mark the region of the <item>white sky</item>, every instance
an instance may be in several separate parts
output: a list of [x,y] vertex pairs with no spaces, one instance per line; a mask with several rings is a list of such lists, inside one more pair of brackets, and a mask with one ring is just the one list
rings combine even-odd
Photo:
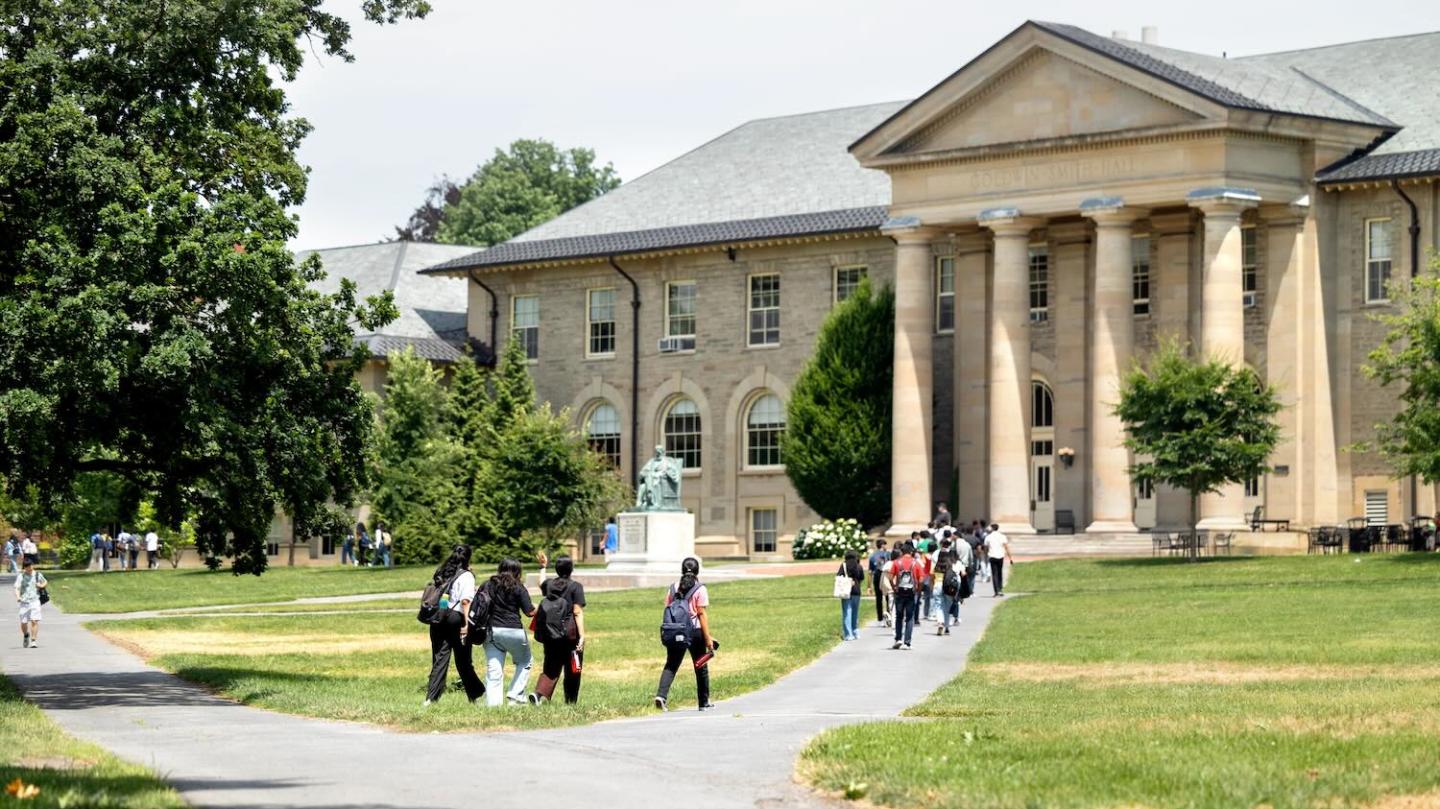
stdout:
[[[463,179],[495,151],[520,137],[544,137],[564,147],[589,146],[627,181],[750,119],[916,97],[1029,18],[1075,24],[1103,35],[1119,28],[1138,40],[1142,25],[1157,25],[1162,45],[1207,53],[1244,55],[1440,29],[1440,4],[1432,0],[1392,0],[1377,15],[1351,0],[1206,0],[1200,3],[1035,1],[1014,4],[924,0],[723,0],[709,4],[679,0],[528,0],[431,0],[436,9],[427,19],[386,27],[355,23],[354,63],[312,59],[290,90],[295,111],[316,126],[299,155],[313,173],[295,248],[314,248],[373,242],[389,236],[421,200],[423,190],[442,173]],[[331,8],[348,13],[359,7],[359,0],[328,0]]]

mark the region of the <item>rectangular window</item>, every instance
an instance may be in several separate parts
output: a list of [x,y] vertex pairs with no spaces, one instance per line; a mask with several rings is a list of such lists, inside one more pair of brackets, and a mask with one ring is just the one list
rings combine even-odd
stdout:
[[1044,246],[1034,246],[1029,249],[1029,279],[1030,321],[1038,323],[1048,321],[1048,297],[1049,285],[1048,262],[1048,248]]
[[1035,467],[1035,500],[1039,503],[1046,503],[1051,502],[1051,486],[1053,470],[1051,465],[1040,464]]
[[1365,515],[1368,525],[1386,525],[1388,521],[1388,492],[1384,490],[1366,490],[1365,495]]
[[1390,281],[1392,262],[1390,224],[1390,220],[1387,218],[1366,220],[1365,225],[1366,285],[1366,303],[1385,302],[1389,299],[1388,286]]
[[771,508],[750,509],[751,538],[753,553],[775,553],[778,548],[778,510]]
[[1245,480],[1244,496],[1248,498],[1260,497],[1260,478],[1257,476]]
[[696,282],[673,282],[666,284],[665,336],[673,338],[689,338],[693,341],[696,334]]
[[528,360],[538,360],[539,315],[540,309],[538,296],[529,295],[512,297],[512,339],[519,340],[524,347]]
[[752,275],[749,279],[748,332],[748,346],[778,345],[780,341],[780,276],[776,274]]
[[1258,262],[1257,231],[1254,225],[1243,225],[1241,229],[1242,265],[1243,305],[1248,308],[1256,305],[1256,295],[1258,287]]
[[1154,496],[1154,484],[1153,480],[1142,480],[1137,483],[1137,495],[1140,500],[1151,500]]
[[833,297],[833,303],[839,303],[847,299],[856,290],[867,275],[867,266],[851,266],[849,267],[837,267],[834,274]]
[[950,332],[954,330],[955,312],[955,296],[954,257],[938,257],[936,261],[935,283],[936,299],[936,331],[941,332]]
[[587,291],[587,336],[586,355],[590,357],[614,356],[616,345],[615,301],[616,293],[615,288],[592,289]]
[[1150,240],[1148,236],[1140,236],[1132,239],[1132,289],[1133,315],[1148,315],[1150,311]]

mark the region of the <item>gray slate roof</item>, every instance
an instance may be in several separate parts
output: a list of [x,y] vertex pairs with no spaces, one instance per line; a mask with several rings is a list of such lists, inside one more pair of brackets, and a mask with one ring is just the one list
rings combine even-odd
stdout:
[[337,292],[341,277],[354,281],[360,298],[391,290],[400,316],[377,333],[357,332],[356,340],[367,345],[375,356],[385,357],[412,345],[418,355],[434,361],[454,361],[461,356],[460,348],[466,339],[467,280],[457,278],[422,276],[417,273],[425,267],[475,253],[474,247],[422,243],[390,242],[326,249],[297,251],[297,260],[318,253],[326,270],[326,276],[312,285],[322,292]]

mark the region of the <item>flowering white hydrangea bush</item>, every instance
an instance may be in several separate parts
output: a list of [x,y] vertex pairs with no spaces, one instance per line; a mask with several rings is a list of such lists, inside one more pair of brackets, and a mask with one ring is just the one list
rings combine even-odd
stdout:
[[824,521],[801,530],[797,536],[793,545],[793,555],[795,559],[819,559],[840,558],[849,550],[855,550],[863,556],[867,549],[867,534],[855,519],[846,518],[835,521]]

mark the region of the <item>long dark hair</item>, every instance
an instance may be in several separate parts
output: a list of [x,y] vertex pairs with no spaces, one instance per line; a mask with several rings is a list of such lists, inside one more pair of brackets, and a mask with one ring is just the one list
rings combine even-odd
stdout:
[[457,576],[460,571],[468,569],[471,556],[471,548],[464,544],[456,544],[449,557],[436,568],[432,578],[433,582],[437,587],[442,586],[449,580]]
[[698,581],[698,576],[700,569],[700,565],[699,560],[693,557],[689,557],[683,560],[681,568],[682,572],[681,578],[677,586],[676,594],[683,594],[691,591]]
[[846,551],[843,564],[847,575],[854,578],[860,573],[859,554],[854,549]]
[[496,575],[492,577],[492,581],[504,592],[509,592],[517,590],[522,586],[521,581],[522,569],[520,563],[512,558],[507,558],[499,563]]

